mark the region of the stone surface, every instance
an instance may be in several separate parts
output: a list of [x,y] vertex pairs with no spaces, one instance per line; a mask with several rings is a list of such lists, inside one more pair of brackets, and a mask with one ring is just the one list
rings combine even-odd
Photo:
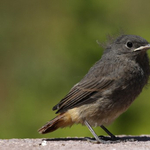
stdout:
[[[97,150],[103,149],[108,150],[150,150],[150,135],[145,135],[141,136],[120,136],[123,141],[118,143],[100,144],[93,143],[86,141],[85,142],[85,138],[64,138],[46,139],[0,139],[0,150],[42,150],[46,150],[50,149],[55,150],[75,150],[80,149],[85,150],[83,149],[90,150],[92,149]],[[135,140],[130,140],[133,139]]]

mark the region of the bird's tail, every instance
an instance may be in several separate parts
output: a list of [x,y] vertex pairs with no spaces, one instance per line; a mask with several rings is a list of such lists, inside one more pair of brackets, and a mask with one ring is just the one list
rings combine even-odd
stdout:
[[72,119],[69,113],[65,112],[66,113],[62,113],[57,116],[53,119],[47,123],[38,130],[39,133],[44,134],[50,132],[52,132],[58,129],[58,128],[62,128],[64,127],[73,125]]

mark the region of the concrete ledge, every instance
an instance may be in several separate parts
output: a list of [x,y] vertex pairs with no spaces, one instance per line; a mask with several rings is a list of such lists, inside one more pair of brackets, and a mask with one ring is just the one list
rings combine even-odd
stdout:
[[[86,142],[84,138],[64,138],[46,139],[0,139],[0,150],[28,150],[46,150],[50,149],[57,150],[78,150],[80,149],[85,150],[83,149],[90,150],[92,149],[97,150],[103,149],[108,150],[150,150],[150,135],[143,135],[141,136],[119,136],[122,140],[126,140],[126,143],[125,141],[117,143],[103,144],[95,144],[87,141]],[[128,141],[128,139],[134,139],[137,141]]]

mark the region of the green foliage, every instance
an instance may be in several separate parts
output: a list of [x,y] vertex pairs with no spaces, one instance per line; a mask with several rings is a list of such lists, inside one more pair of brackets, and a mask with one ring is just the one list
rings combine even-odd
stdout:
[[[78,0],[62,0],[54,1],[44,0],[46,1],[33,0],[21,1],[1,0],[0,9],[0,104],[0,114],[1,122],[0,127],[1,131],[0,138],[28,138],[51,137],[82,136],[92,136],[87,128],[80,125],[76,125],[71,128],[62,129],[47,135],[39,135],[36,130],[49,120],[55,117],[55,113],[50,109],[64,97],[73,85],[79,81],[86,74],[88,70],[101,56],[103,49],[96,43],[96,39],[104,43],[108,34],[113,35],[118,35],[122,30],[127,34],[134,34],[139,35],[150,41],[149,30],[150,21],[149,16],[149,6],[150,2],[146,0],[121,1],[117,0],[113,1],[88,0],[84,1]],[[148,101],[150,96],[149,87],[140,95],[128,111],[115,121],[115,123],[109,127],[114,134],[150,134],[149,127],[150,126],[149,115],[150,102]],[[97,134],[105,134],[100,128],[96,128]]]

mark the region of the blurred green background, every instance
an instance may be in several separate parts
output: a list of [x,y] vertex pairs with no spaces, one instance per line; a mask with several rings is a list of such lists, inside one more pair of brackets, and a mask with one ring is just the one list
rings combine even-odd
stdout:
[[[105,43],[107,34],[116,35],[122,30],[127,34],[134,34],[139,35],[150,41],[150,0],[125,0],[116,0],[112,1],[108,0],[103,1],[99,0],[56,0],[58,1],[46,0],[42,1],[38,0],[6,0],[1,0],[0,3],[0,121],[0,138],[26,138],[59,137],[92,136],[86,127],[79,125],[75,125],[71,128],[60,129],[52,133],[45,135],[38,134],[37,129],[49,120],[55,117],[55,113],[50,109],[64,97],[73,85],[79,81],[86,74],[88,70],[96,61],[100,59],[103,49],[95,42],[98,40]],[[150,134],[150,121],[149,117],[150,111],[150,86],[148,85],[127,112],[120,116],[112,125],[108,127],[114,134],[130,134],[134,135],[143,134]],[[94,128],[98,135],[105,134],[100,128]]]

